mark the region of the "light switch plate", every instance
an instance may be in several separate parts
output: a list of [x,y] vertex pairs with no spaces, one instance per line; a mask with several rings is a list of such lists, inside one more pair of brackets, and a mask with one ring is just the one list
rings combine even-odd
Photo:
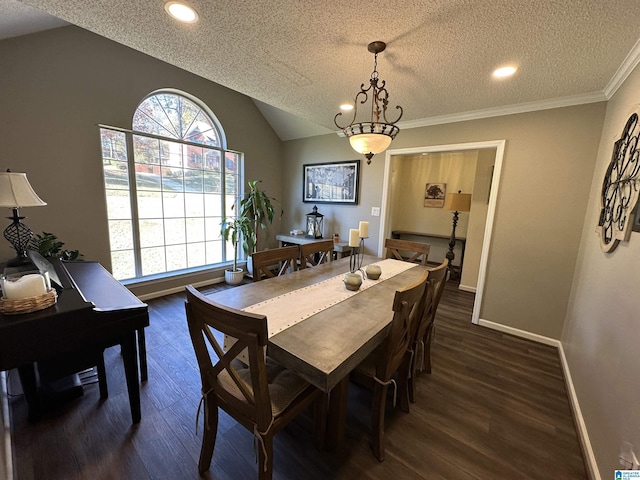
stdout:
[[372,207],[371,212],[371,216],[380,216],[380,207]]

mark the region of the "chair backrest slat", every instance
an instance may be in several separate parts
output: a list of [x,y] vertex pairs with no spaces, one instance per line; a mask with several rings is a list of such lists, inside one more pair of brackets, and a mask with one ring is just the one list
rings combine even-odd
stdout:
[[433,321],[435,316],[435,312],[445,284],[448,271],[448,259],[445,259],[443,263],[437,267],[428,269],[429,275],[424,294],[420,302],[419,309],[419,317],[414,326],[414,338],[418,340],[422,339],[429,326]]
[[426,266],[430,249],[430,244],[419,242],[397,239],[387,238],[385,240],[386,258],[391,258],[414,263],[419,263]]
[[334,244],[333,240],[329,239],[324,241],[300,245],[300,268],[305,268],[308,266],[316,266],[323,263],[329,262],[333,260],[333,250]]
[[408,351],[413,338],[412,323],[418,315],[417,310],[419,306],[420,300],[423,295],[429,273],[425,271],[424,275],[415,283],[395,292],[393,307],[393,317],[388,335],[385,341],[384,353],[378,357],[376,368],[376,377],[383,382],[389,381],[393,375],[398,369]]
[[[299,252],[298,246],[290,246],[261,251],[252,254],[253,268],[253,281],[259,281],[264,278],[270,278],[283,275],[290,270],[293,271],[297,270],[297,264]],[[276,271],[271,270],[275,265]]]

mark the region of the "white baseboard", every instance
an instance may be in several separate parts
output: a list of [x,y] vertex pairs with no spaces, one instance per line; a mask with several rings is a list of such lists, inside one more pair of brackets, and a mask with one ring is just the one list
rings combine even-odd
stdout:
[[601,478],[584,419],[581,411],[569,368],[562,344],[559,340],[525,331],[486,320],[480,319],[478,324],[485,327],[544,344],[556,347],[558,350],[571,407],[578,432],[579,439],[586,462],[587,472],[591,480],[601,480]]
[[479,319],[478,325],[482,326],[523,338],[525,338],[540,343],[553,346],[559,348],[561,345],[560,341],[551,338],[515,328],[483,319]]
[[586,425],[579,404],[573,383],[569,367],[566,358],[562,344],[559,345],[559,353],[564,374],[571,405],[578,431],[580,441],[583,453],[586,457],[586,464],[588,471],[589,478],[592,480],[601,480],[601,477],[589,437]]
[[476,293],[477,289],[476,287],[468,286],[460,284],[458,288],[459,290],[474,293]]
[[[143,302],[147,300],[181,292],[185,290],[186,285],[184,285],[151,293],[144,295],[137,296]],[[197,288],[224,282],[225,281],[224,277],[218,277],[216,278],[195,283],[188,283],[192,285]]]

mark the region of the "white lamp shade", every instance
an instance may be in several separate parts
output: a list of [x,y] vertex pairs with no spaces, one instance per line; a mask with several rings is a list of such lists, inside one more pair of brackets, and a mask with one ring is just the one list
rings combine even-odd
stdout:
[[388,148],[393,138],[385,134],[371,133],[363,133],[355,135],[349,137],[350,143],[353,149],[359,153],[365,155],[369,153],[376,154],[383,152]]
[[0,207],[19,208],[24,207],[43,206],[47,203],[39,198],[28,181],[25,173],[11,172],[0,172]]
[[462,212],[466,212],[470,211],[471,205],[471,194],[454,193],[448,193],[446,196],[444,207],[445,210]]

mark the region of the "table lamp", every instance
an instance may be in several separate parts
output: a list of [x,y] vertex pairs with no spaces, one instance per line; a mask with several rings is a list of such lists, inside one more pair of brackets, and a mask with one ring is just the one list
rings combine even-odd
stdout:
[[459,212],[470,212],[472,194],[462,194],[460,190],[456,193],[450,193],[446,195],[444,209],[455,212],[453,214],[453,226],[449,244],[449,249],[445,256],[449,261],[449,267],[452,277],[453,275],[452,262],[455,257],[454,250],[456,240],[455,233],[458,220],[458,216]]
[[6,217],[13,221],[4,231],[4,236],[16,251],[17,256],[7,262],[7,266],[18,266],[29,262],[26,251],[29,243],[34,233],[25,225],[20,221],[26,217],[19,216],[18,209],[23,207],[42,206],[46,205],[46,202],[39,198],[28,181],[25,173],[19,173],[7,171],[8,172],[0,172],[0,207],[7,207],[13,209],[13,217]]

